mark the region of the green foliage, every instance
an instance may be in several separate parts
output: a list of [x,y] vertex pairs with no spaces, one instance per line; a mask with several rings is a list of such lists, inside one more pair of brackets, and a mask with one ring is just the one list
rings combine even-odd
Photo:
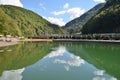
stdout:
[[22,35],[27,37],[30,36],[35,36],[40,35],[44,32],[49,33],[47,34],[52,33],[63,33],[63,30],[56,25],[52,24],[46,20],[42,18],[42,17],[35,13],[29,10],[28,10],[18,7],[6,5],[3,6],[2,4],[0,7],[0,33],[3,34],[9,34],[17,36],[22,36]]
[[80,32],[84,24],[92,17],[104,6],[104,3],[103,3],[96,5],[96,6],[81,16],[67,23],[64,27],[64,29],[68,31],[68,32],[72,29],[73,29],[73,33],[75,33]]
[[87,22],[84,26],[82,30],[82,33],[85,34],[101,33],[120,33],[120,4],[119,0],[113,0],[115,1],[109,0],[108,1],[105,6],[105,7],[102,8],[99,12],[100,13],[98,13]]

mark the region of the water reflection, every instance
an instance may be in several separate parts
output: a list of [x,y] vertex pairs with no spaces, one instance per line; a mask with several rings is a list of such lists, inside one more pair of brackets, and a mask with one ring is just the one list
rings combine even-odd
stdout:
[[[26,68],[26,69],[23,73],[23,80],[34,80],[32,79],[40,80],[38,79],[45,80],[110,80],[114,79],[112,80],[118,80],[110,75],[106,74],[104,70],[99,70],[95,67],[87,62],[81,58],[79,57],[81,56],[77,56],[71,53],[67,50],[65,46],[61,46],[59,47],[51,49],[54,51],[52,51],[42,59],[40,60],[35,64]],[[33,76],[28,76],[31,75]],[[34,79],[33,77],[34,75]]]
[[[26,80],[120,80],[120,66],[119,59],[120,61],[120,53],[119,55],[120,46],[103,44],[80,43],[22,43],[20,44],[15,46],[0,48],[0,80],[11,80],[7,78],[13,77],[12,78],[18,77],[20,74],[19,79]],[[18,69],[22,68],[25,67],[25,70],[22,72],[20,73],[16,73]],[[14,75],[16,76],[12,77],[14,73]],[[19,75],[15,75],[15,73],[17,74]],[[22,73],[22,76],[21,77],[21,73]]]
[[17,45],[8,47],[4,47],[0,48],[0,76],[2,75],[3,71],[8,70],[13,70],[20,69],[27,66],[31,65],[38,61],[38,60],[42,58],[50,52],[52,45],[49,45],[45,43],[39,43],[41,44],[33,43],[20,43]]
[[105,71],[103,70],[96,70],[98,71],[94,71],[95,77],[94,76],[93,80],[118,80],[116,78],[112,77],[108,77],[108,78],[103,75],[105,75]]
[[4,71],[1,77],[0,76],[0,80],[22,80],[23,77],[22,74],[25,69],[23,68],[24,69],[12,70],[8,71]]
[[94,74],[99,76],[103,76],[105,72],[104,70],[98,70],[94,72]]
[[117,80],[117,79],[113,77],[111,78],[99,77],[94,77],[93,80]]
[[[55,58],[54,60],[53,63],[56,63],[56,64],[63,64],[64,65],[64,67],[67,71],[69,71],[70,67],[79,67],[80,65],[85,63],[84,60],[82,59],[79,56],[75,56],[76,55],[70,54],[69,52],[67,52],[66,48],[64,46],[61,46],[57,48],[54,48],[54,51],[53,51],[46,56],[45,58]],[[59,59],[59,57],[63,57],[63,59]],[[65,56],[67,55],[67,58],[64,57]],[[56,57],[56,58],[55,58]]]
[[64,46],[60,46],[59,48],[53,48],[54,52],[53,50],[50,54],[49,52],[49,55],[45,56],[50,58],[54,57],[63,56],[63,54],[64,54],[66,50]]

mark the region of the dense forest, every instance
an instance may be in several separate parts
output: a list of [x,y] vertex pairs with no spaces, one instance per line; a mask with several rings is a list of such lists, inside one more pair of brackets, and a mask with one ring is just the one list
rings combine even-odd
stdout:
[[61,28],[56,25],[52,24],[37,14],[29,10],[26,10],[26,9],[14,6],[6,5],[0,5],[0,34],[6,35],[9,34],[15,36],[27,36],[25,37],[36,36],[46,34],[52,34],[56,33],[60,34],[65,32],[61,29]]
[[107,1],[104,7],[93,17],[85,24],[82,30],[82,33],[85,34],[101,33],[120,33],[120,0],[107,0]]
[[[65,30],[71,33],[74,33],[80,32],[84,24],[88,22],[87,21],[97,13],[105,4],[103,3],[101,3],[97,5],[85,13],[79,17],[67,23],[64,27]],[[73,32],[71,32],[71,31],[72,31]]]

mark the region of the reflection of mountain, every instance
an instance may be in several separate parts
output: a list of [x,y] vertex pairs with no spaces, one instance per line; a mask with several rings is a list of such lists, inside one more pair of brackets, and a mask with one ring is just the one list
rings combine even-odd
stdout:
[[[49,80],[50,75],[51,75],[55,74],[55,76],[62,78],[63,78],[64,74],[67,74],[67,76],[70,76],[72,80],[76,80],[71,77],[73,77],[77,76],[79,78],[80,76],[78,75],[82,75],[82,77],[84,73],[83,72],[92,64],[98,68],[101,70],[90,73],[88,70],[89,74],[87,73],[89,75],[93,73],[96,75],[94,79],[95,80],[100,80],[104,79],[104,75],[102,78],[101,76],[106,72],[111,75],[117,78],[120,80],[120,66],[119,61],[120,53],[119,55],[120,46],[103,44],[99,44],[83,43],[69,43],[71,42],[67,43],[32,43],[26,44],[28,43],[21,44],[14,46],[10,47],[0,48],[0,50],[2,50],[5,52],[0,52],[0,75],[1,75],[3,71],[9,70],[13,70],[20,69],[24,67],[28,66],[25,71],[24,70],[23,75],[26,74],[31,74],[27,76],[29,76],[34,74],[35,77],[37,76],[38,77],[48,78],[48,80]],[[90,64],[88,64],[87,67],[85,67],[86,63],[84,64],[84,62],[82,59],[83,59],[89,63],[92,63]],[[62,72],[58,74],[60,74],[63,73],[62,76],[57,74],[55,73],[59,71]],[[62,47],[56,48],[54,47],[58,47],[59,46],[64,46],[67,48]],[[54,48],[54,51],[52,51],[49,55],[48,53]],[[84,67],[81,69],[80,67],[78,71],[78,66],[79,66]],[[44,69],[47,72],[40,72]],[[71,73],[68,71],[72,71],[73,67],[74,69],[72,73]],[[116,80],[113,78],[109,79],[107,80]],[[33,63],[37,63],[36,62],[41,64],[35,64]],[[67,71],[66,72],[64,71],[66,68]],[[32,64],[33,64],[35,65],[29,66]],[[41,71],[39,70],[42,68],[43,68]],[[46,73],[47,75],[49,77],[46,77]],[[64,66],[59,66],[59,65],[63,65]],[[27,79],[30,80],[34,80],[32,79]],[[89,80],[87,79],[82,79],[85,80]],[[45,57],[43,56],[47,56],[47,58]],[[66,80],[70,80],[70,79],[66,79]],[[80,65],[83,64],[85,65],[81,65],[83,66]],[[60,54],[55,54],[58,53]],[[70,54],[73,53],[75,54]],[[77,69],[74,68],[76,67]],[[30,77],[32,77],[34,78],[33,76]],[[65,51],[65,55],[64,53]],[[36,68],[37,66],[37,70]],[[45,80],[44,78],[43,80]],[[51,80],[53,80],[52,78]],[[60,78],[59,80],[61,80]],[[44,59],[41,59],[42,58]],[[56,64],[58,65],[55,65]],[[63,69],[64,67],[64,70]],[[91,71],[91,68],[90,69]],[[75,70],[77,71],[74,71]],[[104,71],[105,69],[105,72]],[[41,75],[43,76],[40,76]],[[69,74],[70,73],[70,75]]]
[[47,55],[36,63],[30,66],[26,67],[25,71],[23,73],[23,80],[115,80],[117,79],[112,76],[107,74],[106,74],[104,70],[100,70],[95,67],[92,65],[88,63],[81,58],[79,57],[81,56],[77,56],[69,52],[68,52],[66,48],[62,46],[59,47],[57,47],[52,50],[54,51],[52,51]]
[[[82,75],[87,75],[89,79],[90,78],[92,79],[91,75],[90,77],[89,75],[93,73],[92,69],[91,71],[87,73],[83,73],[83,72],[85,69],[84,67],[85,61],[78,56],[75,55],[68,52],[65,47],[61,46],[58,46],[54,48],[53,51],[52,51],[47,55],[36,63],[30,66],[26,67],[25,71],[23,73],[23,80],[88,80],[87,78]],[[53,44],[54,46],[54,43]]]
[[120,46],[113,45],[109,45],[105,44],[107,45],[103,44],[105,45],[99,44],[87,44],[83,43],[85,44],[75,43],[71,46],[67,46],[70,52],[74,53],[75,55],[79,55],[80,57],[84,59],[88,62],[96,66],[96,67],[106,71],[108,73],[112,75],[120,80],[120,66],[119,68],[120,64],[119,62],[120,60],[120,53],[119,55]]
[[[24,44],[20,44],[15,46],[10,47],[0,48],[1,49],[5,50],[4,51],[3,53],[0,53],[0,76],[4,70],[14,70],[19,69],[25,67],[34,63],[45,56],[48,52],[49,53],[51,47],[52,46],[45,43],[35,44],[37,43],[31,44],[33,43],[29,44],[25,43]],[[26,44],[28,45],[23,45]],[[10,50],[12,51],[7,51]]]

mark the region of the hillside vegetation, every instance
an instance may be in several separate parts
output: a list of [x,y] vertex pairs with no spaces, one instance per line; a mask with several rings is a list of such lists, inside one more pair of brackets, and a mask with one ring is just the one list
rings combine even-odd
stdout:
[[101,33],[120,33],[120,0],[107,0],[107,1],[104,7],[93,17],[85,24],[82,30],[82,33],[85,34]]
[[32,36],[37,36],[43,34],[48,34],[59,33],[57,34],[61,33],[60,34],[64,32],[61,28],[56,25],[52,24],[46,20],[42,18],[42,17],[35,13],[29,10],[28,10],[18,7],[7,5],[1,5],[0,8],[0,34],[4,34],[5,35],[9,34],[15,36],[27,36],[25,37]]
[[68,31],[69,32],[70,32],[72,28],[73,33],[75,33],[80,32],[84,24],[92,17],[104,6],[104,3],[101,3],[97,5],[88,11],[84,14],[77,18],[67,23],[64,27],[64,29]]

